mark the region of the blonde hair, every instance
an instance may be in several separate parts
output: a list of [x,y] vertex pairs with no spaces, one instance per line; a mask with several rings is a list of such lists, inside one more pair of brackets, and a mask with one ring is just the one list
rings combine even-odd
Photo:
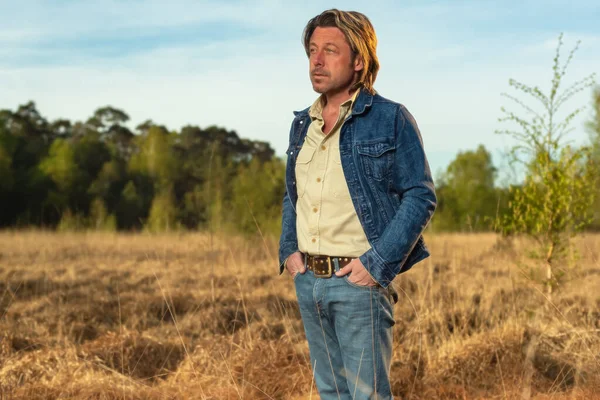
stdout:
[[377,39],[375,31],[370,21],[364,14],[354,11],[341,11],[337,9],[331,9],[323,12],[310,20],[307,24],[303,32],[303,42],[307,56],[310,56],[310,39],[314,31],[318,27],[336,27],[342,31],[353,53],[354,57],[358,56],[362,59],[364,67],[360,72],[359,78],[353,88],[363,87],[372,94],[376,94],[373,86],[380,66],[376,53]]

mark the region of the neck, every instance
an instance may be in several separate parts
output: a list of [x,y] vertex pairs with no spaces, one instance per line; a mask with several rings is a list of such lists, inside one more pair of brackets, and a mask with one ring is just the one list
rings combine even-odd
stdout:
[[329,108],[338,109],[340,105],[352,97],[352,95],[359,89],[351,90],[347,88],[343,90],[335,93],[325,93],[325,107]]

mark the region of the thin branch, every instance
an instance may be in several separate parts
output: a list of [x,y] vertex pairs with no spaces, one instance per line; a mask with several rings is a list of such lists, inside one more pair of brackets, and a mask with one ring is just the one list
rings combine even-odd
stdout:
[[530,113],[533,114],[540,119],[543,120],[539,113],[534,110],[523,102],[517,98],[513,96],[506,93],[501,93],[501,96],[503,96],[510,99],[521,106]]

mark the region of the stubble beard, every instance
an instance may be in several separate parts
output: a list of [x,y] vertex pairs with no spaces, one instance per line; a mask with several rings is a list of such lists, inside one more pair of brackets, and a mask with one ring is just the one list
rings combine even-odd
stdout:
[[337,94],[343,92],[350,93],[351,88],[356,82],[355,78],[351,78],[346,84],[340,85],[336,85],[335,82],[326,82],[328,83],[322,82],[316,83],[315,80],[311,79],[313,89],[316,93],[328,95],[326,94]]
[[[327,92],[327,86],[328,86],[324,81],[329,78],[330,78],[330,74],[324,72],[318,71],[322,76],[314,76],[315,72],[317,72],[317,71],[311,71],[310,77],[311,79],[311,83],[315,92],[322,94],[326,92]],[[325,84],[325,86],[321,85]]]

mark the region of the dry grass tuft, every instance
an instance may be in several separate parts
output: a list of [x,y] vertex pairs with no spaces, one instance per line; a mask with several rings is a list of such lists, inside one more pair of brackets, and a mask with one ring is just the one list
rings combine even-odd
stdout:
[[79,358],[74,349],[69,349],[51,350],[43,349],[26,353],[16,354],[6,359],[0,371],[0,381],[4,387],[13,388],[17,388],[31,384],[36,384],[41,383],[52,386],[61,387],[73,380],[84,379],[95,370],[95,366]]
[[184,350],[182,344],[169,342],[164,343],[152,338],[147,337],[135,332],[126,331],[120,334],[110,332],[93,341],[86,343],[82,348],[81,357],[91,360],[129,377],[154,380],[158,378],[164,378],[170,373],[176,370],[184,355]]
[[228,342],[224,337],[219,341],[205,342],[198,345],[192,355],[184,361],[178,371],[170,379],[170,383],[180,385],[191,381],[205,387],[204,394],[210,398],[224,398],[218,396],[233,395],[238,398],[238,393],[244,398],[265,398],[286,399],[309,392],[312,379],[307,344],[291,344],[284,340],[262,340],[258,341],[244,340],[239,343]]
[[471,388],[489,389],[494,387],[503,380],[507,382],[518,382],[524,373],[525,363],[525,355],[524,348],[526,344],[524,337],[525,332],[524,328],[517,326],[508,326],[485,332],[478,333],[466,338],[448,342],[441,346],[436,357],[429,366],[426,382],[432,385],[436,383],[451,383]]

